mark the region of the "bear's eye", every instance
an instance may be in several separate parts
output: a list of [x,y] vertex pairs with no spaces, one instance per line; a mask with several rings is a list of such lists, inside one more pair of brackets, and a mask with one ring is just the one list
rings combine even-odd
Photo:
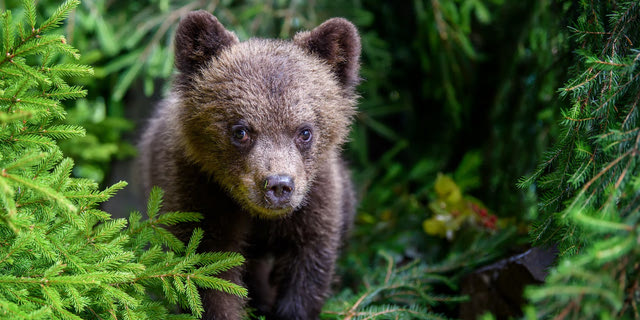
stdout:
[[301,131],[299,135],[300,140],[304,142],[309,142],[311,139],[312,135],[311,130],[307,129],[305,129]]
[[307,128],[304,128],[299,131],[297,139],[297,143],[302,146],[308,146],[310,142],[312,139],[312,133],[311,129]]
[[234,126],[232,129],[232,135],[234,142],[240,143],[244,143],[248,142],[249,138],[249,134],[247,128],[243,126]]

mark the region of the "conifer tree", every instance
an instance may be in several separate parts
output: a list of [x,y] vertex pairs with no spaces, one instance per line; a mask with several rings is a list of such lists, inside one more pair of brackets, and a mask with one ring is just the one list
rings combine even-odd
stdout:
[[[69,85],[69,80],[92,74],[92,67],[63,62],[78,57],[78,51],[66,43],[64,36],[52,32],[78,4],[79,0],[67,0],[47,19],[38,24],[34,0],[24,0],[22,19],[14,19],[10,10],[0,12],[0,290],[0,318],[21,319],[189,319],[203,314],[198,288],[213,288],[237,295],[246,295],[246,289],[214,276],[243,262],[243,257],[234,253],[197,253],[196,249],[204,233],[197,229],[186,246],[161,226],[200,219],[197,213],[159,213],[162,192],[158,189],[152,190],[147,211],[148,219],[143,220],[141,213],[133,212],[129,219],[115,219],[96,207],[126,185],[123,181],[101,191],[94,181],[70,177],[74,162],[63,156],[57,144],[58,140],[81,135],[85,132],[82,127],[59,124],[66,114],[61,101],[83,97],[86,93],[81,87]],[[180,305],[192,314],[174,314],[172,305]]]
[[528,290],[528,295],[535,305],[528,310],[530,318],[584,319],[639,318],[640,275],[638,266],[640,262],[640,127],[640,3],[636,0],[620,1],[582,1],[580,5],[581,14],[571,30],[579,62],[574,66],[572,77],[559,92],[571,103],[562,113],[561,132],[556,143],[536,173],[520,182],[523,187],[530,186],[534,181],[542,193],[539,221],[532,232],[537,244],[558,245],[559,262],[549,275],[544,286]]

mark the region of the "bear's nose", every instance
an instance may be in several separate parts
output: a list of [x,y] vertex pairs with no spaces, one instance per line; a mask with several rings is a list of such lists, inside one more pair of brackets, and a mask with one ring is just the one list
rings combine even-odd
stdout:
[[288,175],[273,175],[266,178],[265,185],[264,184],[266,197],[271,204],[276,206],[281,207],[285,205],[289,202],[291,195],[294,189],[294,182],[292,177]]

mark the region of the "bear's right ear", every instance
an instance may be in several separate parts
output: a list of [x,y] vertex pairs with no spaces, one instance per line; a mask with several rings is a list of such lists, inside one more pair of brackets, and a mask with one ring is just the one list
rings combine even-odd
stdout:
[[198,71],[201,66],[207,62],[213,57],[219,54],[221,50],[239,41],[235,34],[225,29],[223,25],[213,15],[205,11],[201,10],[188,13],[181,21],[176,31],[175,40],[175,56],[176,66],[181,73],[188,75]]
[[324,60],[330,66],[342,85],[353,90],[360,80],[359,73],[359,59],[361,51],[361,46],[360,37],[356,28],[352,23],[345,19],[341,18],[333,18],[326,21],[311,31],[301,32],[295,35],[294,42],[301,47],[311,53],[316,55]]

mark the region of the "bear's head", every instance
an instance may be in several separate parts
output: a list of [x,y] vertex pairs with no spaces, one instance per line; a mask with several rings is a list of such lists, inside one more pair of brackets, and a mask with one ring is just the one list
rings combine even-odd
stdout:
[[177,75],[174,96],[177,102],[181,141],[186,147],[186,156],[228,191],[239,204],[257,216],[270,218],[281,217],[300,207],[316,182],[319,173],[333,174],[326,170],[337,161],[340,148],[347,138],[357,99],[355,87],[359,81],[360,38],[355,27],[349,21],[339,18],[330,19],[311,31],[298,33],[292,41],[255,39],[240,42],[234,34],[223,27],[213,15],[203,11],[189,13],[179,24],[175,37]]

